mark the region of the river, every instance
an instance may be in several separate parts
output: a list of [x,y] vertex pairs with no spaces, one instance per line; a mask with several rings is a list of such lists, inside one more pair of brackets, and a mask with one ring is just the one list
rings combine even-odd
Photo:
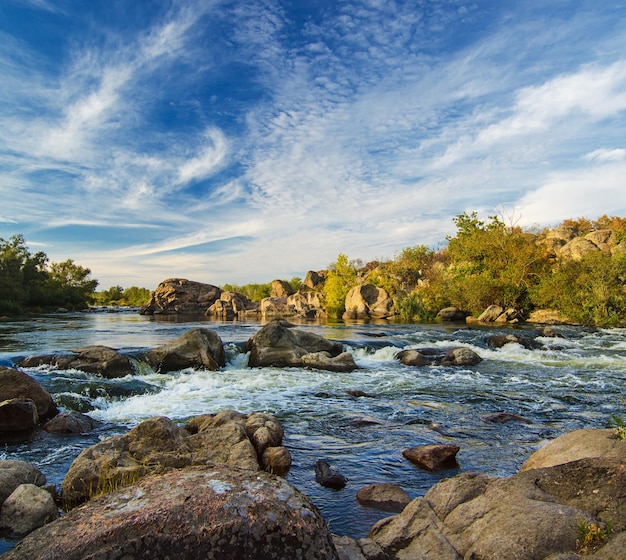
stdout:
[[[21,459],[37,465],[51,483],[59,485],[70,464],[82,449],[104,438],[123,432],[145,419],[160,414],[181,422],[190,417],[231,408],[244,412],[262,411],[277,416],[286,432],[284,443],[293,456],[293,466],[286,478],[316,503],[334,534],[364,537],[373,523],[389,514],[359,506],[355,497],[358,489],[369,483],[396,482],[413,497],[422,496],[435,482],[460,472],[475,471],[500,477],[514,474],[530,454],[548,440],[566,432],[585,427],[604,428],[626,413],[626,330],[556,326],[563,338],[539,338],[546,349],[529,351],[514,343],[494,350],[484,342],[489,335],[510,333],[512,328],[435,324],[301,324],[297,326],[342,343],[353,355],[360,368],[352,373],[336,373],[296,368],[249,368],[241,347],[262,325],[254,321],[222,322],[194,319],[141,316],[133,312],[44,315],[35,319],[0,322],[0,365],[11,366],[19,357],[62,351],[100,343],[126,352],[152,348],[199,326],[215,330],[225,344],[228,364],[219,372],[185,370],[164,375],[145,369],[135,376],[110,381],[78,371],[59,371],[44,367],[25,370],[45,387],[62,408],[80,410],[105,423],[102,429],[87,436],[47,436],[25,443],[0,447],[0,459]],[[394,357],[401,348],[468,346],[484,359],[472,368],[430,366],[418,368],[403,366]],[[427,443],[457,443],[459,468],[433,473],[420,470],[402,457],[402,449]],[[323,458],[349,479],[345,490],[326,489],[315,482],[314,463]],[[523,416],[531,422],[491,423],[483,417],[497,411]],[[533,325],[516,328],[526,335],[537,335]],[[0,541],[0,553],[13,545],[11,541]],[[367,396],[351,397],[349,390],[363,391]]]

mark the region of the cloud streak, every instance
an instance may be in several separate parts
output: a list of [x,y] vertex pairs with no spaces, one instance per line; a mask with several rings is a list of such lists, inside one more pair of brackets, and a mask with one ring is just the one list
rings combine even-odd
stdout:
[[[441,243],[453,228],[452,217],[465,210],[492,213],[499,207],[515,208],[527,224],[551,225],[586,213],[626,215],[619,179],[625,159],[626,71],[625,10],[584,0],[548,6],[516,6],[487,0],[413,3],[368,1],[318,2],[295,8],[275,0],[253,0],[244,4],[232,0],[137,3],[133,12],[101,14],[73,0],[56,3],[33,0],[11,3],[14,23],[37,9],[44,24],[30,35],[19,25],[0,27],[0,68],[4,74],[0,97],[0,237],[23,232],[29,242],[45,244],[53,261],[70,258],[90,267],[104,287],[126,281],[153,288],[164,276],[185,276],[214,283],[260,281],[303,274],[310,268],[323,268],[341,252],[363,259],[387,257],[409,245]],[[54,56],[43,49],[42,39],[54,46]],[[99,239],[97,256],[89,246]]]

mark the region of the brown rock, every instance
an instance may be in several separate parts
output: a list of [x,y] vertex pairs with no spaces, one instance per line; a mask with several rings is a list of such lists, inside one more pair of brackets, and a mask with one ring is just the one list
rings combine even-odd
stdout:
[[343,316],[344,319],[366,319],[375,318],[379,319],[393,316],[395,312],[393,301],[389,294],[383,289],[371,284],[367,284],[351,288],[345,299],[345,312]]
[[74,411],[62,412],[46,423],[43,428],[46,432],[56,434],[81,434],[88,433],[100,426],[102,424],[87,415]]
[[265,473],[205,466],[185,469],[147,478],[132,486],[94,500],[28,536],[4,556],[3,560],[25,559],[38,560],[81,560],[87,558],[105,558],[112,560],[127,558],[175,558],[179,560],[203,558],[218,558],[222,560],[240,560],[246,558],[299,558],[303,560],[339,560],[330,533],[315,505],[283,479]]
[[54,417],[58,412],[56,405],[48,392],[35,380],[25,373],[15,369],[0,366],[0,401],[3,401],[16,398],[24,398],[32,400],[36,406],[39,420],[44,421]]
[[448,322],[465,322],[466,317],[470,314],[455,307],[449,307],[443,309],[438,312],[436,318],[441,321]]
[[283,280],[276,280],[278,279],[272,281],[270,297],[277,298],[285,298],[285,299],[294,294],[294,291],[291,285],[287,282]]
[[605,458],[626,459],[626,440],[617,439],[613,430],[609,429],[602,430],[590,429],[583,429],[565,434],[547,443],[529,457],[521,467],[520,472],[527,470],[557,465],[586,458]]
[[267,447],[262,455],[262,462],[264,470],[273,474],[284,476],[289,472],[292,462],[291,455],[285,447],[281,446],[275,447]]
[[408,460],[420,468],[432,471],[449,468],[454,468],[458,467],[456,456],[460,449],[459,445],[451,444],[428,444],[410,448],[403,451],[403,456]]
[[214,371],[225,365],[225,355],[222,340],[213,330],[202,328],[195,328],[186,332],[175,340],[150,351],[146,353],[145,358],[152,367],[163,373],[189,368],[202,368]]
[[378,484],[371,484],[362,488],[357,492],[356,499],[363,506],[390,512],[401,512],[411,500],[410,497],[401,487],[394,483],[382,483]]
[[168,314],[203,313],[220,298],[222,290],[218,287],[185,279],[171,278],[160,283],[152,294],[149,302],[141,307],[139,314]]
[[0,442],[5,441],[12,440],[16,437],[26,437],[35,430],[39,423],[39,419],[36,406],[32,400],[24,398],[14,398],[0,402]]
[[23,536],[48,523],[58,518],[59,514],[52,495],[48,491],[33,484],[20,484],[3,503],[0,512],[0,527],[14,536]]

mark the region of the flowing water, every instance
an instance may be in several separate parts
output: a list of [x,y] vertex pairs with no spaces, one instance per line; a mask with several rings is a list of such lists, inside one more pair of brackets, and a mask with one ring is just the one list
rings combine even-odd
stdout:
[[[486,346],[487,336],[511,332],[510,328],[401,324],[299,324],[301,328],[342,343],[360,367],[352,373],[336,373],[296,368],[248,368],[243,343],[263,326],[255,322],[219,322],[197,319],[149,317],[127,312],[43,316],[34,320],[0,322],[0,365],[11,366],[19,357],[68,350],[97,343],[130,352],[151,348],[178,337],[188,329],[199,326],[214,329],[225,343],[228,364],[219,372],[185,370],[164,375],[145,369],[134,376],[110,381],[75,370],[61,371],[43,367],[25,370],[46,388],[62,408],[80,410],[105,423],[103,429],[86,436],[45,436],[27,443],[0,447],[0,458],[25,460],[36,464],[52,483],[59,485],[72,460],[87,446],[121,432],[152,416],[163,415],[182,422],[193,416],[232,408],[245,413],[259,411],[275,415],[285,427],[285,443],[295,462],[286,478],[315,502],[335,534],[364,537],[372,524],[389,514],[359,506],[355,497],[359,488],[369,483],[396,482],[413,497],[423,495],[437,480],[470,470],[501,477],[515,473],[530,454],[548,440],[568,431],[586,427],[603,428],[626,412],[626,330],[556,327],[563,338],[538,338],[547,349],[530,351],[514,343],[497,350]],[[443,348],[468,346],[484,359],[475,367],[406,367],[394,358],[400,348]],[[402,449],[429,443],[457,443],[459,468],[432,473],[418,469],[402,457]],[[314,463],[323,458],[350,480],[344,490],[326,489],[315,482]],[[531,422],[490,423],[483,418],[498,411],[523,416]],[[537,336],[531,325],[520,328],[521,334]],[[366,396],[352,397],[350,390],[362,391]],[[13,544],[1,542],[0,552]]]

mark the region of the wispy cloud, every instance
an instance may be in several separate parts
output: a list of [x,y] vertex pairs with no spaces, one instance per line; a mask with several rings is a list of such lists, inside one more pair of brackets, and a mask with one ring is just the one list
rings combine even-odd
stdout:
[[[626,67],[623,11],[588,1],[533,6],[492,2],[407,3],[366,0],[298,6],[297,10],[275,0],[158,2],[140,7],[141,19],[108,17],[89,34],[84,30],[98,18],[91,10],[70,1],[22,0],[21,4],[64,19],[69,35],[48,37],[58,48],[58,60],[44,54],[34,38],[0,26],[0,196],[0,236],[18,228],[36,243],[53,237],[49,255],[85,261],[105,285],[122,273],[152,287],[164,276],[201,274],[206,281],[257,281],[326,266],[340,252],[365,259],[388,256],[405,246],[421,243],[436,245],[452,230],[452,216],[469,209],[490,212],[501,205],[517,209],[527,223],[550,223],[586,213],[626,213],[619,185],[626,154],[622,137],[626,121]],[[115,238],[115,244],[95,256],[81,234],[90,225]],[[591,192],[590,185],[612,203],[610,208]],[[64,243],[60,234],[74,232]]]

